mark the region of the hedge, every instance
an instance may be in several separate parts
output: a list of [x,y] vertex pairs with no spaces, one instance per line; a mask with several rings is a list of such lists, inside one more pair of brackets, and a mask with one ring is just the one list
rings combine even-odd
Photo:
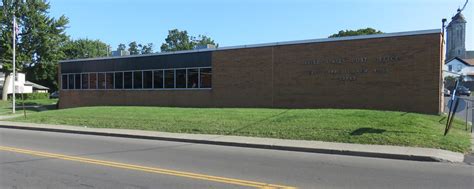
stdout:
[[[49,97],[49,93],[40,93],[34,92],[36,93],[27,93],[23,94],[23,96],[25,100],[30,99],[28,100],[44,99],[48,99]],[[16,99],[22,99],[22,95],[20,94],[15,94]],[[11,99],[12,95],[10,93],[9,95],[9,99]]]

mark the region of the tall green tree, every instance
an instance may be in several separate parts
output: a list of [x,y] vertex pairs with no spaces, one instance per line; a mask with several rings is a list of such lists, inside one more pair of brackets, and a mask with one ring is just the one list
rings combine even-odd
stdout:
[[61,49],[64,54],[64,59],[76,59],[85,58],[104,57],[108,55],[108,50],[109,46],[105,43],[99,40],[81,39],[77,39],[79,40],[69,40],[65,42]]
[[330,36],[329,37],[329,38],[340,37],[351,36],[364,35],[379,34],[383,33],[382,31],[378,30],[368,27],[368,28],[361,29],[355,30],[342,30],[337,33]]
[[138,44],[134,41],[130,43],[129,42],[129,46],[128,50],[130,53],[130,55],[136,55],[140,54],[140,50]]
[[180,31],[177,29],[173,29],[168,31],[168,35],[165,41],[166,42],[161,45],[161,51],[163,52],[178,51],[186,50],[190,50],[194,49],[197,45],[203,45],[210,44],[218,46],[211,38],[205,35],[198,35],[198,37],[190,36],[186,30]]
[[[61,16],[57,19],[49,16],[48,13],[50,6],[48,2],[44,0],[2,0],[3,5],[1,9],[0,27],[1,31],[0,43],[1,47],[0,56],[3,65],[2,70],[5,74],[7,81],[12,71],[12,24],[13,14],[17,17],[17,21],[19,28],[18,36],[16,36],[17,42],[17,70],[27,72],[27,79],[34,82],[47,86],[53,89],[57,89],[57,62],[65,56],[61,51],[61,46],[67,41],[67,37],[65,33],[66,26],[69,21],[65,16]],[[6,92],[9,82],[5,82],[4,86],[4,90],[2,98],[6,100]]]
[[140,54],[152,54],[153,52],[153,43],[149,43],[145,45],[140,44],[138,45],[140,49]]
[[182,31],[180,31],[177,29],[173,29],[168,31],[168,35],[165,41],[166,42],[161,45],[161,51],[164,52],[178,51],[187,50],[191,50],[194,48],[194,44],[187,32],[186,30]]
[[218,44],[214,42],[214,40],[209,37],[205,35],[199,35],[198,37],[194,38],[193,39],[194,44],[195,42],[195,46],[200,45],[205,45],[209,44],[214,45],[217,47],[218,47]]
[[121,43],[120,45],[119,43],[117,50],[119,51],[126,50],[126,45]]

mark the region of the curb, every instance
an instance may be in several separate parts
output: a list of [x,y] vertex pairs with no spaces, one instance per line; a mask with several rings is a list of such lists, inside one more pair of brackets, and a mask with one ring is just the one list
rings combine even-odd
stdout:
[[[215,145],[252,148],[276,150],[302,152],[329,154],[365,157],[391,159],[430,162],[448,162],[459,163],[463,161],[463,156],[459,161],[459,157],[449,158],[433,155],[419,155],[405,154],[387,153],[368,151],[340,149],[333,149],[312,147],[300,146],[276,145],[274,144],[262,144],[246,142],[219,141],[214,139],[199,139],[157,136],[151,136],[132,134],[128,134],[109,132],[88,131],[54,128],[49,128],[29,126],[18,126],[8,125],[1,123],[0,128],[40,131],[63,133],[103,136],[127,138],[139,139],[156,140],[176,142],[194,143],[199,144]],[[459,153],[451,152],[459,155],[464,156]],[[453,156],[451,153],[447,156]],[[438,152],[434,154],[440,153]]]

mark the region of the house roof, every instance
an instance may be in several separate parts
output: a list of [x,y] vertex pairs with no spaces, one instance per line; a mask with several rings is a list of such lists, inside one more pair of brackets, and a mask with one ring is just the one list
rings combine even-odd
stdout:
[[29,81],[25,81],[25,85],[27,85],[31,86],[35,89],[45,90],[49,90],[49,88],[35,83]]
[[446,60],[446,64],[448,64],[452,61],[455,60],[455,59],[468,66],[474,66],[474,58],[472,59],[462,59],[458,57],[455,57],[451,59],[447,61]]
[[463,61],[472,66],[474,66],[474,58],[472,59],[462,59]]

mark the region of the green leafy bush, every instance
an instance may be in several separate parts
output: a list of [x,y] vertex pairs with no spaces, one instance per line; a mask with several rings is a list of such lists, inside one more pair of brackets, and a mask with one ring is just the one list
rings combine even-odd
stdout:
[[[49,97],[49,93],[40,93],[34,92],[36,93],[29,93],[23,94],[23,98],[26,100],[30,100],[43,99],[48,99]],[[15,94],[16,99],[21,100],[22,98],[22,94]],[[9,95],[9,99],[11,99],[12,95],[10,93]]]

